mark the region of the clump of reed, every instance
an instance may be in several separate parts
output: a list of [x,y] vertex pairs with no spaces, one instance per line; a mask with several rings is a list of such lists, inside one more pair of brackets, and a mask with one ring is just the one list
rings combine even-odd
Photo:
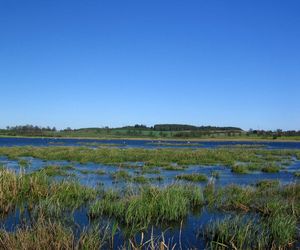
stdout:
[[[213,223],[213,229],[209,228],[208,233],[209,237],[212,242],[212,248],[217,249],[221,247],[243,249],[253,248],[260,249],[284,249],[290,247],[297,239],[297,225],[300,215],[300,185],[292,184],[284,186],[280,186],[278,181],[265,180],[257,183],[256,187],[244,187],[233,185],[216,189],[213,185],[209,185],[205,188],[204,193],[205,200],[209,208],[236,213],[241,212],[245,214],[244,219],[237,218],[237,221],[230,219]],[[254,224],[259,225],[259,232],[262,239],[250,235],[252,229],[254,233],[258,230]],[[249,216],[255,214],[255,223],[246,220]],[[249,235],[243,235],[247,228]]]
[[25,200],[28,202],[34,201],[34,200],[38,201],[40,197],[46,197],[48,192],[49,182],[45,175],[28,175],[22,174],[18,175],[12,171],[5,169],[0,169],[0,181],[1,185],[0,194],[0,213],[7,213],[9,210]]
[[98,170],[90,170],[80,169],[79,171],[80,173],[86,175],[84,174],[88,174],[103,175],[107,173],[105,171],[100,169]]
[[231,171],[234,173],[241,174],[245,174],[249,173],[248,168],[246,165],[236,164],[231,167]]
[[271,188],[275,188],[279,187],[280,182],[277,180],[262,180],[256,183],[256,185],[257,187],[262,189]]
[[136,175],[138,176],[134,176],[132,179],[133,182],[143,184],[149,183],[149,179],[142,175]]
[[155,168],[152,166],[144,165],[142,168],[142,174],[160,174],[161,171],[159,169]]
[[278,173],[280,171],[281,167],[276,164],[272,163],[273,164],[267,164],[266,166],[262,167],[261,171],[267,173]]
[[49,165],[41,169],[38,171],[46,175],[51,177],[60,176],[70,176],[74,175],[72,173],[68,173],[69,167],[69,166],[50,165]]
[[25,168],[29,166],[29,161],[25,159],[19,159],[18,163],[20,167]]
[[254,219],[242,216],[229,216],[224,219],[212,222],[207,225],[204,231],[204,234],[208,241],[208,247],[211,249],[266,249],[267,245],[264,238],[266,236],[261,233],[261,228]]
[[178,175],[177,174],[176,179],[181,180],[183,180],[193,182],[204,182],[208,180],[207,176],[203,174],[195,173],[191,173],[193,174],[184,174]]
[[111,174],[111,177],[116,181],[135,182],[133,183],[145,184],[149,183],[150,179],[142,175],[141,176],[138,171],[137,173],[139,174],[136,175],[132,175],[126,171],[124,170],[119,170]]
[[132,177],[127,171],[123,170],[119,170],[111,174],[111,177],[116,180],[119,181],[119,180],[126,181],[130,181]]
[[204,191],[204,196],[206,200],[208,207],[220,209],[225,210],[240,210],[247,211],[249,210],[248,206],[252,199],[255,192],[255,189],[252,187],[243,187],[235,185],[231,185],[221,188],[215,189],[213,185],[207,185]]
[[189,213],[190,209],[203,204],[203,198],[202,193],[199,187],[182,185],[172,185],[161,189],[152,186],[148,187],[141,187],[137,193],[127,193],[121,197],[117,194],[111,191],[104,194],[103,198],[95,202],[90,209],[90,214],[92,217],[104,215],[115,217],[119,222],[128,226],[139,230],[146,229],[151,224],[157,224],[163,222],[179,221]]
[[183,166],[173,165],[172,164],[162,167],[163,170],[172,171],[181,171],[185,170],[185,167]]
[[267,181],[262,181],[257,183],[257,187],[251,186],[246,186],[244,187],[236,185],[231,185],[216,189],[212,184],[207,185],[204,190],[204,196],[208,207],[222,210],[223,211],[238,211],[259,213],[268,216],[279,210],[284,210],[286,213],[299,215],[300,211],[300,185],[294,184],[281,187],[277,181]]
[[204,231],[204,235],[209,239],[209,245],[211,249],[229,248],[230,249],[286,249],[291,247],[294,243],[297,233],[297,221],[294,216],[290,216],[286,214],[278,213],[273,216],[264,218],[255,217],[247,215],[238,215],[228,216],[224,219],[215,221],[207,225]]
[[72,170],[76,170],[76,167],[75,166],[70,164],[71,165],[61,165],[60,167],[65,170],[70,170],[68,171]]
[[18,174],[6,169],[0,170],[0,182],[3,184],[0,190],[0,213],[8,213],[11,209],[15,209],[17,206],[20,207],[36,208],[38,210],[42,210],[46,212],[57,211],[59,213],[67,209],[72,210],[78,208],[90,200],[95,199],[97,194],[97,190],[80,185],[77,181],[67,181],[57,182],[53,181],[43,172],[36,172],[32,174]]
[[51,183],[49,190],[49,197],[50,201],[58,206],[60,205],[66,208],[74,209],[78,208],[84,204],[88,201],[93,200],[97,197],[97,190],[82,185],[77,182],[73,181],[63,181],[61,182],[57,182]]
[[257,163],[253,163],[251,162],[247,164],[247,169],[250,171],[257,171],[261,170],[261,164]]
[[32,226],[20,227],[14,232],[9,232],[4,230],[0,230],[0,249],[11,250],[20,249],[29,250],[52,249],[64,250],[85,249],[100,249],[107,245],[109,240],[107,229],[100,229],[99,227],[95,227],[88,230],[83,230],[78,236],[68,227],[59,222],[52,222],[40,217]]

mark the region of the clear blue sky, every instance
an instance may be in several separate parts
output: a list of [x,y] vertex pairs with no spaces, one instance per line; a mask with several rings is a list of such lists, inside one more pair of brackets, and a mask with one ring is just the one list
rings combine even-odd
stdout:
[[35,0],[0,0],[0,87],[1,91],[0,128],[9,125],[32,124],[46,126],[66,127],[117,126],[139,123],[150,125],[157,123],[180,123],[200,125],[237,126],[247,129],[300,129],[300,1],[254,0],[217,1],[211,0],[135,0],[86,0]]

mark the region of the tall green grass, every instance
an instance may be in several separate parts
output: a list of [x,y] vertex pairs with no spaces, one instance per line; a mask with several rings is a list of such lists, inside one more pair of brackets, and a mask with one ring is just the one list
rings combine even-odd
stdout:
[[0,170],[0,181],[1,185],[0,194],[0,214],[7,213],[12,209],[16,209],[16,206],[22,207],[23,206],[32,207],[36,206],[42,208],[48,208],[44,211],[49,211],[53,210],[53,207],[59,208],[58,211],[65,210],[65,209],[72,210],[78,208],[90,200],[95,199],[97,194],[97,190],[80,185],[77,181],[66,181],[58,182],[52,181],[44,172],[38,172],[31,174],[22,174],[18,175],[11,171],[6,169]]
[[69,171],[67,171],[69,167],[67,167],[56,165],[48,165],[50,166],[46,166],[38,171],[41,172],[41,173],[51,177],[60,176],[72,176],[73,174],[67,172]]
[[25,159],[19,159],[18,163],[20,167],[24,167],[22,168],[27,167],[29,166],[29,161]]
[[294,216],[279,213],[274,216],[265,218],[262,218],[244,215],[240,215],[228,216],[224,219],[215,221],[207,225],[204,231],[204,235],[208,238],[210,249],[261,249],[259,250],[267,249],[290,249],[294,242],[297,236],[297,221]]
[[245,165],[236,164],[232,166],[231,170],[233,173],[242,174],[247,174],[249,171],[247,166]]
[[136,228],[140,230],[145,229],[151,224],[156,224],[164,222],[179,221],[188,215],[189,211],[196,206],[199,206],[203,204],[203,198],[202,193],[199,187],[192,186],[172,185],[161,189],[153,187],[141,187],[137,194],[130,192],[121,197],[115,193],[110,191],[110,192],[104,194],[103,198],[96,202],[91,206],[90,213],[92,217],[106,215],[116,218],[119,222],[131,227]]
[[9,232],[4,230],[0,230],[0,248],[7,250],[14,250],[18,249],[27,250],[54,249],[60,250],[89,249],[101,249],[108,245],[109,239],[107,230],[102,230],[98,227],[94,227],[88,230],[83,230],[77,237],[70,227],[65,227],[62,223],[49,221],[43,218],[39,218],[32,226],[20,227],[14,232]]
[[[0,171],[0,215],[4,216],[21,208],[27,209],[33,221],[37,218],[43,217],[45,219],[40,226],[33,224],[33,227],[20,228],[14,234],[2,230],[0,234],[0,246],[4,241],[11,249],[26,246],[30,249],[35,249],[32,242],[41,239],[43,234],[46,244],[52,247],[47,239],[52,240],[56,247],[60,245],[68,249],[70,240],[73,236],[69,226],[62,225],[66,216],[71,221],[73,211],[85,207],[92,222],[99,222],[99,217],[114,221],[120,226],[124,235],[132,237],[137,233],[146,232],[152,226],[160,227],[169,225],[174,222],[178,224],[188,216],[194,210],[198,211],[204,206],[213,212],[233,214],[233,217],[211,222],[203,232],[208,242],[208,246],[217,249],[224,248],[249,249],[253,248],[262,249],[286,249],[299,240],[297,225],[299,225],[300,211],[300,184],[281,185],[278,181],[263,180],[252,186],[243,186],[231,185],[223,187],[217,187],[210,183],[203,190],[196,186],[177,183],[163,187],[158,187],[147,185],[117,190],[101,190],[86,187],[73,180],[56,181],[41,170],[31,174],[22,173],[18,174],[3,167]],[[102,235],[98,240],[96,234],[87,234],[79,238],[83,240],[80,244],[76,240],[72,240],[74,246],[87,246],[83,249],[92,248],[94,243],[103,240]],[[135,177],[143,179],[141,175],[130,175],[131,182]],[[53,228],[54,232],[48,230],[49,225]],[[45,245],[36,245],[42,247]]]
[[267,249],[268,243],[268,238],[266,241],[266,237],[265,233],[255,219],[248,218],[247,216],[229,216],[224,219],[215,221],[208,224],[205,229],[204,233],[209,242],[207,246],[211,249],[261,249],[259,250]]
[[[209,208],[234,213],[242,213],[246,216],[236,216],[212,223],[206,229],[205,235],[209,238],[212,249],[228,248],[241,249],[288,249],[299,237],[297,234],[297,226],[299,222],[300,214],[300,185],[292,184],[281,187],[277,181],[262,181],[257,183],[256,187],[244,187],[233,185],[217,189],[210,185],[205,188],[204,193],[205,200]],[[254,219],[248,219],[252,216]]]
[[184,174],[178,175],[177,174],[176,179],[181,180],[182,180],[193,182],[204,182],[208,180],[207,176],[203,174],[200,174],[194,173],[192,174]]
[[276,173],[280,171],[281,167],[279,166],[275,163],[270,163],[266,164],[265,166],[263,166],[261,170],[263,171],[261,172],[272,173]]

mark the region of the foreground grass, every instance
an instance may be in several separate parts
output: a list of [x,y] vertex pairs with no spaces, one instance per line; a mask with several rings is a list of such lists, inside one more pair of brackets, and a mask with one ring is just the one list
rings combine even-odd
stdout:
[[239,211],[259,213],[263,215],[269,215],[283,210],[285,213],[295,215],[298,219],[300,216],[300,184],[292,184],[281,187],[277,181],[266,180],[258,182],[256,186],[249,186],[243,187],[236,185],[231,185],[221,188],[216,189],[211,185],[207,185],[204,191],[207,204],[210,208],[218,209],[224,211]]
[[189,211],[195,207],[203,204],[203,198],[202,193],[199,187],[192,186],[172,185],[165,188],[145,187],[140,188],[136,193],[128,192],[121,196],[114,191],[111,191],[104,193],[103,197],[92,205],[90,209],[90,216],[95,217],[104,215],[116,218],[119,222],[124,224],[134,230],[146,230],[150,224],[158,224],[164,222],[179,221],[188,215]]
[[[294,246],[295,242],[299,242],[299,231],[298,227],[300,216],[300,184],[282,186],[276,181],[262,181],[253,186],[247,186],[243,187],[234,185],[218,188],[209,183],[203,190],[196,186],[177,183],[163,187],[158,187],[147,185],[132,189],[112,190],[105,191],[85,187],[76,182],[69,180],[57,182],[41,171],[31,174],[17,174],[2,167],[0,173],[0,181],[2,185],[0,189],[0,215],[5,218],[9,212],[13,213],[17,210],[27,210],[33,223],[26,224],[14,232],[0,231],[0,249],[89,249],[110,248],[105,243],[112,244],[114,232],[107,239],[101,231],[95,233],[92,228],[75,237],[71,226],[65,223],[66,218],[73,219],[73,211],[84,207],[93,222],[99,222],[103,217],[110,222],[114,221],[117,225],[113,231],[120,230],[131,239],[137,234],[146,233],[152,225],[160,228],[174,223],[179,224],[194,210],[199,211],[204,206],[210,211],[231,215],[222,219],[213,221],[207,224],[203,230],[204,237],[211,249],[286,249]],[[133,241],[129,241],[132,246],[143,248],[145,243],[133,244]],[[158,241],[154,248],[159,248],[161,241]]]
[[8,232],[4,230],[0,230],[0,248],[6,250],[13,250],[17,249],[28,250],[53,249],[61,250],[94,249],[94,250],[103,248],[107,243],[109,239],[107,236],[108,235],[106,230],[101,231],[98,227],[82,231],[79,236],[75,236],[74,232],[70,228],[65,226],[59,222],[54,222],[48,221],[43,218],[39,218],[37,222],[31,227],[19,228],[14,232]]
[[208,224],[205,230],[205,234],[211,243],[209,245],[211,249],[221,249],[225,248],[234,249],[287,249],[291,247],[297,235],[297,223],[296,218],[281,214],[279,214],[270,218],[264,219],[259,219],[252,216],[242,216],[244,215],[228,216],[222,220],[218,220],[210,224]]
[[67,181],[55,182],[51,181],[47,175],[42,171],[31,174],[22,174],[18,175],[6,169],[0,169],[0,182],[2,185],[0,191],[0,215],[5,214],[17,207],[15,206],[32,208],[35,207],[43,207],[45,211],[53,212],[58,210],[58,213],[67,209],[70,210],[74,210],[85,204],[88,200],[95,199],[97,192],[95,189],[85,187],[74,181]]
[[297,226],[299,224],[300,212],[300,185],[293,184],[281,187],[277,181],[261,181],[254,187],[242,187],[234,185],[229,186],[215,190],[213,186],[207,186],[205,191],[205,196],[208,207],[222,211],[231,212],[236,212],[236,215],[209,224],[205,230],[205,234],[211,242],[211,249],[218,249],[224,247],[234,249],[285,249],[291,247],[299,236],[299,232]]

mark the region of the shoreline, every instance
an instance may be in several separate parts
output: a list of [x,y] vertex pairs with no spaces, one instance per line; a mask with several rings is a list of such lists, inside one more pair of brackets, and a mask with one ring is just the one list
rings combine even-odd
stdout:
[[14,138],[19,139],[23,138],[28,139],[49,139],[58,140],[62,139],[62,140],[66,139],[68,140],[72,139],[77,140],[89,140],[114,141],[123,140],[150,141],[184,141],[189,142],[187,141],[194,142],[299,142],[300,144],[300,139],[271,139],[249,138],[202,138],[204,139],[198,138],[164,138],[151,138],[147,137],[143,138],[139,137],[130,137],[110,138],[102,137],[104,138],[96,137],[50,137],[44,136],[46,137],[38,136],[12,136],[0,135],[0,138]]

